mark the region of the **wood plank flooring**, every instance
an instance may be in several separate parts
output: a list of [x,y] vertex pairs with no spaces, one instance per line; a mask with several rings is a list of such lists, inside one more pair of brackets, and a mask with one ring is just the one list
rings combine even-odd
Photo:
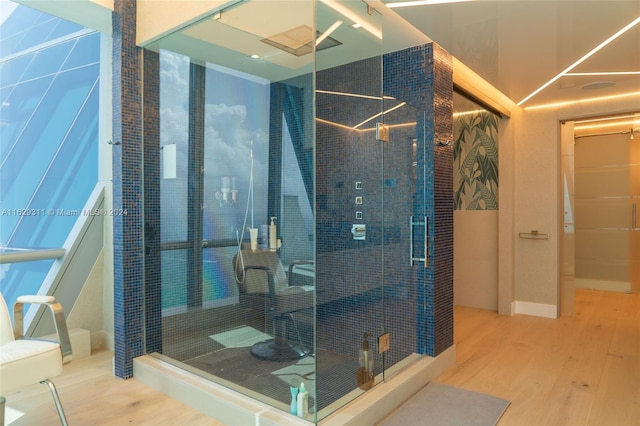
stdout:
[[434,380],[440,382],[505,398],[512,402],[498,425],[602,425],[607,426],[640,425],[640,295],[584,290],[576,290],[576,315],[553,319],[517,315],[513,317],[500,316],[493,312],[458,307],[455,311],[457,359],[455,366]]
[[[640,295],[577,290],[575,316],[550,319],[519,315],[509,317],[483,310],[458,307],[455,311],[457,363],[435,381],[502,397],[512,402],[498,426],[518,425],[607,426],[640,425]],[[112,353],[101,352],[88,358],[72,362],[55,381],[70,425],[218,425],[222,424],[199,412],[150,388],[134,379],[124,380],[112,376]],[[10,425],[58,425],[59,421],[48,388],[42,385],[35,385],[20,392],[7,396],[7,406],[26,413]]]
[[[64,367],[63,373],[54,380],[70,426],[85,426],[156,425],[219,426],[223,424],[200,412],[149,387],[135,379],[124,380],[113,376],[113,354],[108,351],[102,351],[89,357],[72,362]],[[16,393],[6,396],[7,403],[6,424],[12,426],[31,426],[60,425],[60,421],[48,388],[44,385],[36,384]],[[24,413],[21,417],[11,423],[12,409]]]

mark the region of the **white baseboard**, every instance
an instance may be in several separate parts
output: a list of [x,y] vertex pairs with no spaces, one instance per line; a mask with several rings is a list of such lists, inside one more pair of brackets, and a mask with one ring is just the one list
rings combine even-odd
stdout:
[[558,318],[558,310],[557,305],[545,304],[531,302],[521,301],[513,301],[512,313],[519,314],[550,318]]

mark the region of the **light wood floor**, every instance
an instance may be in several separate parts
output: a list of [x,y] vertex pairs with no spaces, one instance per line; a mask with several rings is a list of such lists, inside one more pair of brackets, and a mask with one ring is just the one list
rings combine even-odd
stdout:
[[[436,381],[501,397],[512,402],[498,426],[517,425],[588,425],[607,426],[640,425],[640,295],[580,290],[576,292],[576,315],[557,319],[549,319],[519,315],[512,317],[500,316],[493,312],[469,308],[455,308],[457,362],[451,369],[438,377]],[[85,359],[72,362],[55,381],[71,425],[217,425],[221,424],[195,410],[160,393],[133,379],[125,380],[112,377],[112,353],[102,352]],[[36,385],[7,397],[7,407],[25,412],[13,425],[58,425],[57,413],[46,386]],[[8,421],[14,412],[7,412]]]
[[499,426],[514,425],[600,425],[605,426],[640,425],[640,294],[627,294],[596,291],[576,290],[575,316],[552,319],[518,315],[512,317],[500,316],[491,312],[467,308],[455,308],[457,363],[434,381],[436,381],[508,399],[512,403],[499,422]]
[[[64,367],[63,374],[53,379],[56,386],[70,426],[86,426],[157,425],[222,426],[223,424],[190,407],[159,392],[134,379],[124,380],[113,376],[113,353],[108,351],[103,351],[86,358],[74,361]],[[30,426],[61,425],[48,387],[36,384],[19,392],[6,396],[7,403],[6,424],[13,426]],[[9,422],[16,414],[15,409],[24,414],[15,421]]]

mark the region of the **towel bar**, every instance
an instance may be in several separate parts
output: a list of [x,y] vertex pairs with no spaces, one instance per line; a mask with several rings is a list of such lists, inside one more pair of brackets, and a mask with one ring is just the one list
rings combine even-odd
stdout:
[[519,233],[519,238],[524,239],[531,239],[546,240],[550,238],[550,235],[547,233],[540,233],[540,232],[536,230],[532,230],[531,232],[523,232]]

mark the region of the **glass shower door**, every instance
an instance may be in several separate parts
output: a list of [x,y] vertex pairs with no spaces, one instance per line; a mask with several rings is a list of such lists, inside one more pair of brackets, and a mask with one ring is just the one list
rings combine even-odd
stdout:
[[[316,73],[315,77],[316,133],[316,280],[317,295],[316,336],[316,385],[318,421],[382,381],[383,363],[378,351],[377,338],[385,333],[384,322],[384,207],[383,175],[385,143],[375,130],[383,120],[382,65],[382,38],[381,15],[363,2],[320,1],[316,9]],[[349,39],[354,43],[340,50],[332,48]]]

